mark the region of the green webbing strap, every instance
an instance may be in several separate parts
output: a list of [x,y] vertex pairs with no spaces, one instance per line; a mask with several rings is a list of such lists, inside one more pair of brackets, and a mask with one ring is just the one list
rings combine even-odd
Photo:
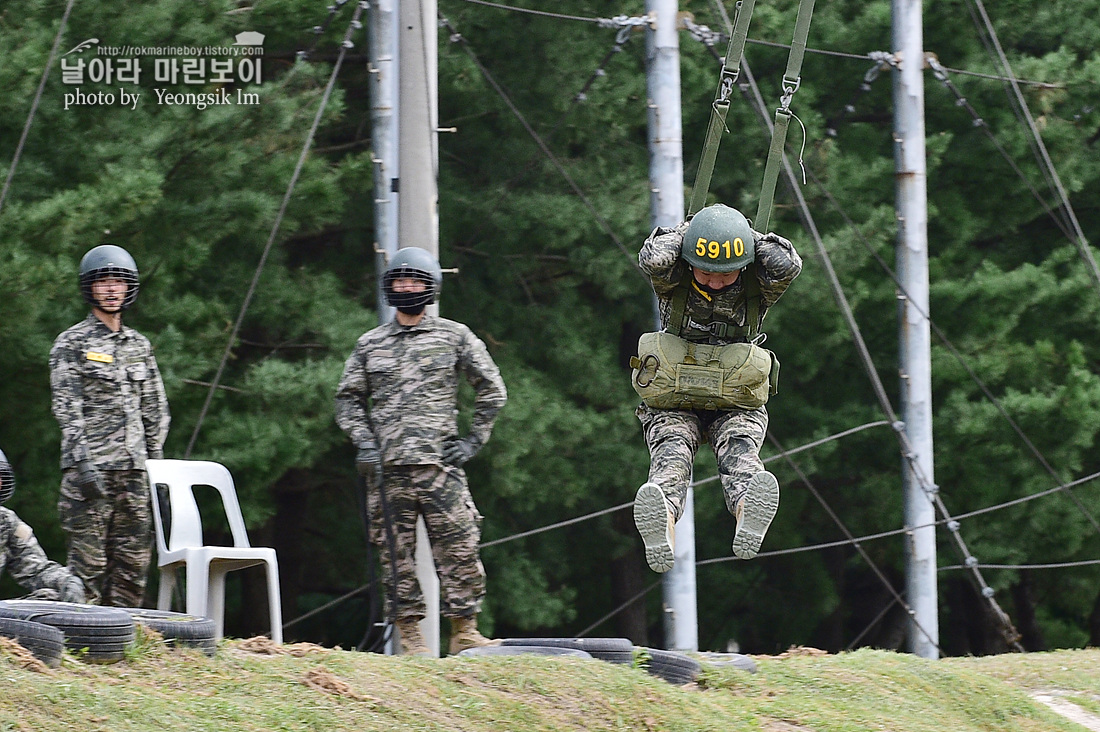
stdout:
[[725,119],[727,115],[734,86],[738,77],[755,0],[742,0],[738,4],[738,8],[733,31],[730,37],[715,99],[712,105],[712,111],[702,154],[687,213],[691,215],[701,210],[704,206],[722,133],[725,131]]
[[777,109],[771,144],[765,170],[757,213],[753,225],[760,232],[767,233],[789,122],[792,115],[789,108],[794,94],[800,86],[800,72],[806,48],[806,44],[815,0],[800,0],[794,35],[783,80],[783,94],[781,98],[781,107]]

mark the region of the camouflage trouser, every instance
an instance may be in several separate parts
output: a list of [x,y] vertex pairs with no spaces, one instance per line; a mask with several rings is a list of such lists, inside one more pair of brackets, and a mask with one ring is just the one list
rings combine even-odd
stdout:
[[105,497],[85,500],[79,487],[74,484],[75,468],[63,471],[58,508],[62,527],[68,534],[68,567],[85,584],[87,603],[118,607],[141,607],[152,551],[152,519],[146,473],[139,470],[100,471],[104,486]]
[[[481,516],[474,504],[462,469],[446,466],[423,465],[386,467],[382,489],[373,486],[368,495],[371,526],[371,542],[380,548],[381,572],[387,595],[391,602],[395,596],[393,584],[394,560],[397,574],[396,619],[423,618],[427,612],[415,567],[416,521],[418,516],[423,516],[440,585],[441,597],[441,614],[446,617],[470,616],[479,612],[485,593],[486,576],[479,555]],[[391,528],[396,558],[391,553],[386,517]]]
[[736,503],[744,494],[751,476],[764,469],[759,454],[768,427],[768,414],[764,407],[752,410],[709,411],[663,410],[651,408],[642,404],[637,410],[651,458],[649,480],[659,485],[671,502],[678,520],[682,514],[691,477],[694,459],[701,442],[709,441],[715,454],[727,509],[734,515]]

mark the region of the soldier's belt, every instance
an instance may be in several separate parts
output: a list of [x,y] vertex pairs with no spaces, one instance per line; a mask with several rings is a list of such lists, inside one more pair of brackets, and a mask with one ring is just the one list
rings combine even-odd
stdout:
[[638,356],[631,358],[632,385],[647,406],[659,409],[694,409],[717,410],[736,408],[753,409],[763,406],[771,395],[777,392],[779,362],[772,351],[750,343],[715,345],[693,343],[663,331],[642,334],[638,346]]

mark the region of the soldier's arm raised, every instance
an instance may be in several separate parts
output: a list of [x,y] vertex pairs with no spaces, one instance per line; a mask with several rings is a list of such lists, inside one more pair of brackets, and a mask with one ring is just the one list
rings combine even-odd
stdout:
[[790,241],[773,233],[758,235],[756,231],[755,257],[757,273],[765,306],[770,306],[776,302],[802,270],[803,263],[801,258]]
[[684,221],[673,228],[656,227],[644,243],[639,253],[638,261],[642,270],[650,279],[655,291],[659,294],[669,291],[678,283],[684,272],[684,267],[681,263],[681,247],[688,222]]

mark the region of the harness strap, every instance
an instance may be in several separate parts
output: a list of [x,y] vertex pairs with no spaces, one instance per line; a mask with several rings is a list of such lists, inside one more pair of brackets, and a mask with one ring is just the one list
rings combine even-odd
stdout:
[[725,120],[730,104],[730,98],[740,71],[740,66],[747,38],[749,25],[756,0],[742,0],[738,4],[738,8],[733,30],[730,37],[711,114],[704,145],[688,209],[688,215],[696,213],[704,207],[707,194],[722,133],[726,131]]
[[769,153],[765,169],[757,213],[753,225],[758,231],[767,232],[788,128],[791,116],[790,105],[794,94],[800,86],[800,73],[805,51],[815,0],[800,0],[794,35],[782,84],[781,107],[776,110],[775,121]]
[[690,289],[691,275],[687,272],[671,295],[670,313],[665,331],[681,338],[690,329],[708,331],[714,337],[724,339],[744,338],[746,342],[753,342],[760,333],[761,319],[760,313],[761,294],[756,272],[756,265],[752,262],[741,271],[741,278],[744,284],[744,299],[746,310],[745,326],[737,326],[721,321],[713,321],[704,325],[693,321],[685,312]]

